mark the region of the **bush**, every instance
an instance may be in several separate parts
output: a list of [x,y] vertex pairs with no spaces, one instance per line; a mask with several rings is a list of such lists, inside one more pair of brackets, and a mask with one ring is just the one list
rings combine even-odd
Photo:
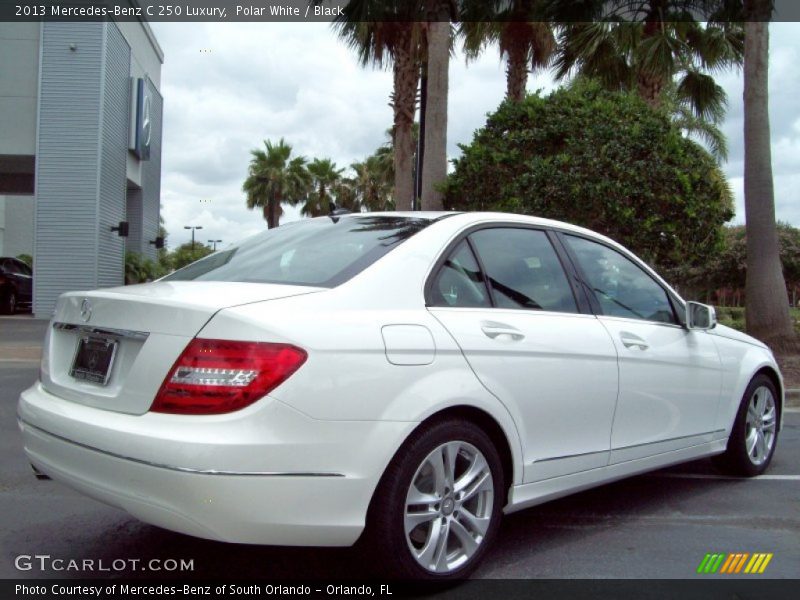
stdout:
[[19,261],[20,260],[32,268],[33,266],[33,258],[31,255],[27,254],[21,254],[16,257]]
[[214,252],[213,250],[204,244],[196,243],[193,248],[191,243],[186,243],[177,247],[170,255],[169,260],[172,269],[176,270],[203,258]]
[[719,167],[709,153],[693,141],[686,139],[666,114],[654,110],[634,94],[606,92],[593,82],[580,82],[569,88],[561,88],[547,96],[529,95],[522,103],[504,102],[475,134],[471,145],[462,145],[463,155],[454,161],[455,168],[446,185],[445,208],[460,210],[498,210],[552,218],[586,226],[621,241],[645,259],[662,267],[700,263],[721,244],[723,224],[733,216],[732,194]]
[[723,325],[742,331],[745,331],[745,309],[740,307],[717,307],[716,310],[718,322]]
[[149,282],[166,274],[160,264],[137,253],[131,252],[127,252],[125,256],[125,285]]

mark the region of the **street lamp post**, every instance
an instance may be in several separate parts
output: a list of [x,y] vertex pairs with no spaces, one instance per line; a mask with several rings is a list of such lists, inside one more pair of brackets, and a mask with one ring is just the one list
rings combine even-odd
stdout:
[[208,240],[209,245],[210,244],[213,244],[213,251],[216,251],[217,247],[217,243],[220,243],[224,240],[219,239],[217,240]]
[[191,247],[192,252],[194,252],[195,244],[195,230],[203,229],[203,227],[201,226],[184,226],[184,229],[193,231],[192,232]]

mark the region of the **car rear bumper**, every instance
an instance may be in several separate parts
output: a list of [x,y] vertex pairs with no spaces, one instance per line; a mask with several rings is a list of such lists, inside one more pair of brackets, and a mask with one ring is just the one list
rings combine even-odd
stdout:
[[[225,445],[220,439],[194,440],[193,464],[187,464],[185,453],[169,455],[173,440],[149,440],[168,452],[155,461],[141,449],[142,438],[119,427],[102,438],[96,434],[101,421],[133,421],[138,427],[149,427],[143,417],[116,414],[70,403],[49,394],[37,384],[22,394],[19,407],[19,423],[26,454],[33,465],[43,473],[95,499],[124,510],[147,523],[194,536],[228,542],[283,545],[342,546],[352,545],[362,532],[370,499],[386,464],[414,424],[390,422],[360,422],[356,427],[364,435],[356,437],[352,422],[317,421],[289,412],[289,420],[308,419],[311,430],[323,426],[328,444],[318,439],[302,445],[289,438],[285,440],[295,454],[295,459],[281,464],[270,460],[257,465],[245,459],[248,453],[270,451],[277,430],[288,436],[297,425],[275,420],[271,429],[261,433],[262,444],[236,445],[243,458],[240,469],[233,468],[231,451],[223,452],[223,463],[213,458],[214,449]],[[231,435],[231,422],[220,423],[220,430]],[[331,443],[331,434],[338,430],[343,442]],[[331,456],[340,468],[331,469]],[[77,423],[76,411],[86,420]],[[182,436],[178,427],[174,437]],[[241,437],[250,440],[243,430]]]

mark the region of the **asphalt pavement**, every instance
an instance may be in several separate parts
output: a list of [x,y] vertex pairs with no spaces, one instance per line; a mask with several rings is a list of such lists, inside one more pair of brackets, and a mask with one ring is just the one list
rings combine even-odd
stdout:
[[[706,553],[773,553],[773,558],[760,578],[797,578],[800,574],[800,410],[793,408],[788,410],[773,463],[766,476],[744,480],[725,478],[716,473],[708,460],[697,461],[590,490],[506,517],[495,546],[475,578],[719,578],[725,575],[697,575],[696,570]],[[35,358],[14,357],[12,351],[0,355],[0,578],[161,577],[201,578],[220,577],[287,579],[323,579],[356,578],[370,574],[369,562],[357,550],[266,547],[236,545],[200,540],[141,523],[125,513],[84,497],[56,482],[36,480],[24,456],[16,421],[16,404],[19,393],[34,382],[39,367]],[[0,318],[0,347],[32,348],[47,324],[30,319],[21,326]],[[63,571],[33,563],[28,571],[15,568],[20,555],[95,561],[93,565],[127,565],[110,571]],[[167,561],[192,561],[192,572],[142,571],[152,558],[162,562],[153,565],[173,565]]]

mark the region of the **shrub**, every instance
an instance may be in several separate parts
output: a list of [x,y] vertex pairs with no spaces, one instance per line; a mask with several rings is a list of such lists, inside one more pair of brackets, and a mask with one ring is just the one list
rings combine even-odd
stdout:
[[621,241],[645,259],[662,267],[699,263],[721,243],[723,224],[733,216],[731,191],[715,160],[701,146],[683,136],[667,114],[654,110],[634,94],[608,92],[591,82],[578,82],[570,88],[561,88],[547,96],[529,95],[523,103],[505,102],[489,117],[485,126],[477,131],[471,144],[461,146],[463,152],[447,182],[445,204],[448,209],[505,211],[558,219],[588,227]]

